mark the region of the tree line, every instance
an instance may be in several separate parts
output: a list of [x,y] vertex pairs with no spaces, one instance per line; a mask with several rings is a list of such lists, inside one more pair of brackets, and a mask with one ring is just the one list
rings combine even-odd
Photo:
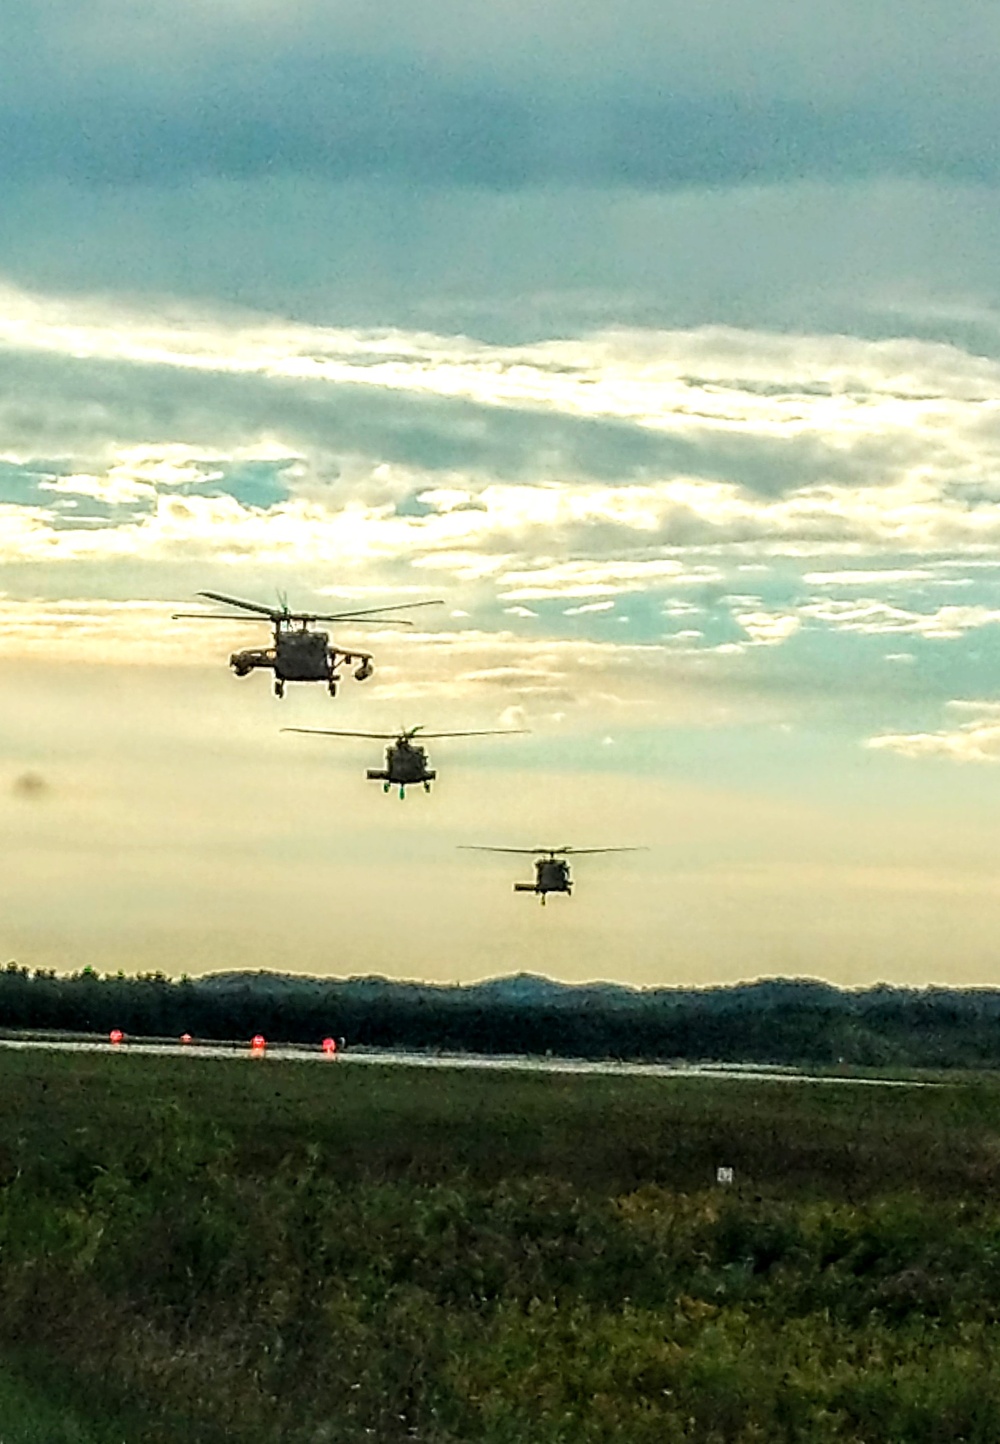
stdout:
[[992,1066],[1000,1061],[1000,991],[879,987],[845,991],[812,980],[774,979],[710,989],[632,989],[613,985],[569,986],[523,976],[476,985],[434,986],[374,978],[322,979],[263,973],[224,974],[174,980],[162,973],[101,975],[90,967],[69,975],[10,964],[0,970],[0,1029],[101,1034],[120,1028],[127,1036],[180,1037],[242,1042],[260,1032],[270,1041],[317,1045],[325,1035],[345,1039],[348,1046],[452,1050],[500,1054],[546,1054],[598,1058],[876,1066]]

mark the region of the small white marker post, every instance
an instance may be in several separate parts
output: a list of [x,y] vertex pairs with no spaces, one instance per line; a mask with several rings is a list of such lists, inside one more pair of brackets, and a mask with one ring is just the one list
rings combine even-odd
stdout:
[[734,1169],[731,1167],[719,1166],[716,1170],[716,1180],[719,1185],[732,1185],[734,1181]]

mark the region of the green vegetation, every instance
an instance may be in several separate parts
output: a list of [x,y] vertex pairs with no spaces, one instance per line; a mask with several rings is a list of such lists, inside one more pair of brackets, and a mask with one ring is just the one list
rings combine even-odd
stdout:
[[[87,1419],[143,1405],[143,1426],[119,1429],[121,1439],[302,1443],[530,1444],[824,1441],[840,1444],[929,1444],[960,1439],[994,1444],[1000,1430],[1000,1088],[988,1078],[927,1088],[442,1072],[371,1066],[0,1052],[0,1339],[36,1380],[55,1370]],[[732,1188],[714,1184],[718,1164],[736,1169]]]
[[0,1364],[0,1444],[133,1444],[122,1431],[111,1424],[98,1425],[92,1419],[85,1421],[77,1411],[53,1397],[51,1387],[40,1379],[31,1385],[21,1374],[11,1372]]

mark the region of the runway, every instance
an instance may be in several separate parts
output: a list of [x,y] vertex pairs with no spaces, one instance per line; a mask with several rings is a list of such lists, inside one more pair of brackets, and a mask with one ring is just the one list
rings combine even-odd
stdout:
[[270,1062],[320,1063],[329,1066],[392,1066],[429,1069],[456,1069],[499,1072],[660,1078],[664,1079],[703,1078],[722,1080],[900,1088],[944,1086],[927,1081],[812,1073],[790,1067],[727,1063],[635,1062],[542,1056],[423,1052],[355,1047],[326,1053],[321,1045],[290,1044],[253,1047],[250,1042],[171,1041],[156,1039],[129,1038],[113,1043],[106,1038],[74,1039],[12,1036],[0,1039],[0,1048],[9,1050],[107,1054],[125,1056],[183,1056],[193,1059],[226,1059],[263,1064]]

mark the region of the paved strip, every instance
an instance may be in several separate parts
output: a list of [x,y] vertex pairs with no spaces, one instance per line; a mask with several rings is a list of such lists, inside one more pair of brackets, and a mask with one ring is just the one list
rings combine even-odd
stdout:
[[249,1044],[193,1042],[189,1044],[133,1039],[114,1044],[102,1039],[90,1041],[0,1037],[0,1049],[162,1056],[186,1055],[195,1058],[222,1058],[326,1063],[509,1072],[630,1077],[695,1078],[897,1088],[943,1087],[947,1084],[925,1081],[810,1073],[789,1067],[734,1064],[675,1064],[510,1055],[484,1055],[461,1053],[420,1053],[403,1051],[354,1049],[333,1054],[324,1053],[320,1047],[276,1045],[254,1050]]

